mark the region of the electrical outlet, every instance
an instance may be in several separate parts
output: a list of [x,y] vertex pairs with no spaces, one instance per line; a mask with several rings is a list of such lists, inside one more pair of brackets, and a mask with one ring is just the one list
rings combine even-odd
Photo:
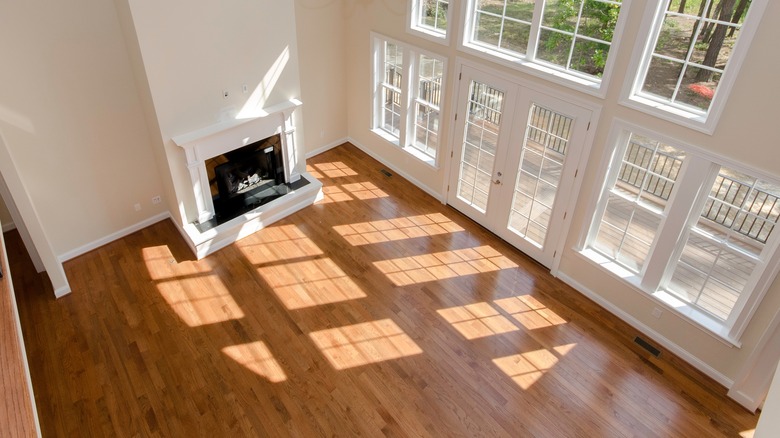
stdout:
[[136,203],[135,205],[134,203],[134,210],[136,211],[140,211],[142,208],[140,203]]
[[227,100],[229,97],[229,90],[225,89],[222,92],[223,99]]
[[152,198],[152,203],[155,204],[160,204],[161,202],[161,196],[157,195]]
[[662,310],[656,307],[655,307],[652,312],[652,316],[657,319],[661,317],[662,313],[663,313]]

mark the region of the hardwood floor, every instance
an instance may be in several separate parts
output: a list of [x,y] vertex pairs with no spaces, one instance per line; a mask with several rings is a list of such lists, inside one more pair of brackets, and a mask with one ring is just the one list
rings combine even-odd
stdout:
[[172,223],[166,220],[65,264],[74,293],[56,301],[24,255],[18,236],[9,235],[8,243],[43,436],[555,436],[674,436],[689,437],[736,436],[755,427],[758,418],[725,397],[725,390],[665,351],[658,360],[631,342],[637,332],[551,276],[542,267],[452,209],[441,204],[398,176],[385,176],[381,165],[349,144],[309,159],[310,171],[323,180],[326,199],[200,261],[195,261]]

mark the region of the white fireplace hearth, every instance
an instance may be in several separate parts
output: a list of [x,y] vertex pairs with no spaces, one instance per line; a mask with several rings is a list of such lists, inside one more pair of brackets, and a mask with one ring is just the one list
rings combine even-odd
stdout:
[[[200,259],[313,203],[321,197],[321,183],[306,172],[303,154],[297,150],[295,142],[295,127],[293,123],[293,112],[302,104],[297,100],[291,100],[260,111],[259,116],[251,119],[234,119],[172,138],[175,144],[184,149],[195,205],[189,205],[197,211],[196,220],[183,226],[183,235],[196,256]],[[206,164],[207,160],[268,138],[276,135],[280,135],[285,179],[289,186],[289,193],[223,223],[216,223],[215,211]]]

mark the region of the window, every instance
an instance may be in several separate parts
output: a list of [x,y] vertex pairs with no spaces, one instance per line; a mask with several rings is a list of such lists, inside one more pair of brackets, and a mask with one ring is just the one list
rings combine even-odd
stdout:
[[751,285],[751,277],[762,261],[762,254],[780,216],[780,187],[725,167],[720,167],[698,217],[691,228],[667,289],[677,297],[694,305],[721,320],[726,321],[739,300],[741,293]]
[[374,131],[428,164],[435,165],[439,143],[441,127],[441,107],[444,89],[445,61],[441,58],[417,48],[374,35],[375,60],[375,79],[376,87],[374,107]]
[[663,112],[666,118],[709,132],[713,131],[717,116],[709,123],[710,116],[723,105],[756,26],[752,20],[760,16],[766,0],[665,0],[648,6],[655,9],[647,13],[654,21],[647,20],[646,30],[639,33],[650,35],[649,41],[642,41],[641,59],[638,63],[638,72],[629,99],[644,105],[643,109],[654,108],[654,112]]
[[609,183],[605,191],[605,200],[599,226],[593,242],[594,248],[612,260],[622,265],[634,273],[640,273],[654,241],[685,156],[683,152],[672,146],[635,133],[630,133],[627,141],[623,145],[624,152],[620,163],[609,177]]
[[412,0],[410,3],[410,29],[420,33],[419,36],[430,37],[441,42],[447,39],[447,35],[449,16],[449,0]]
[[382,129],[392,136],[397,138],[400,134],[401,116],[402,109],[401,105],[402,97],[403,59],[403,49],[397,45],[389,42],[384,42],[382,46],[382,55],[383,64],[382,79],[380,85],[381,107],[382,121],[380,125]]
[[657,139],[637,128],[623,128],[617,136],[615,152],[585,245],[583,254],[713,332],[735,344],[776,272],[779,233],[773,232],[780,216],[780,184],[768,180],[747,169],[737,170],[737,166],[725,165],[697,150]]
[[470,0],[468,8],[468,25],[464,37],[464,46],[522,65],[534,68],[540,67],[564,74],[558,76],[597,89],[607,68],[607,59],[618,24],[618,19],[622,2],[610,0],[551,0],[544,2],[529,0]]
[[414,138],[410,145],[430,157],[435,159],[438,148],[438,136],[440,120],[440,104],[442,91],[442,84],[444,61],[420,53],[418,60],[419,72],[416,84],[417,88],[416,98],[414,104],[415,113]]

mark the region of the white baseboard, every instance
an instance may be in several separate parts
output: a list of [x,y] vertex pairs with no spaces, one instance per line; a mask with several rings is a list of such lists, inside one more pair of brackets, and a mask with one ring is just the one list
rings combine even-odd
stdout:
[[[62,263],[84,254],[112,242],[163,220],[170,218],[170,213],[166,211],[106,236],[89,243],[82,246],[66,252],[58,256],[59,261]],[[70,293],[69,291],[62,293],[64,294]]]
[[727,377],[681,347],[670,340],[644,324],[624,311],[564,273],[559,271],[557,276],[564,282],[579,292],[625,322],[656,342],[700,371],[727,388],[730,388],[733,384],[733,380]]
[[72,291],[69,285],[67,285],[59,288],[54,291],[55,298],[61,298],[70,294]]
[[13,222],[7,222],[9,223],[4,223],[2,226],[2,232],[5,233],[15,229],[17,228]]
[[764,401],[765,395],[759,399],[755,399],[749,395],[741,391],[729,391],[728,396],[751,412],[755,413],[759,408]]
[[340,145],[349,141],[347,137],[340,139],[333,142],[329,143],[314,150],[307,152],[305,156],[307,159],[325,152]]
[[376,154],[364,146],[351,137],[346,140],[365,153],[381,163],[419,188],[442,203],[446,203],[445,195],[433,189],[422,183],[408,173],[387,162],[384,158]]

